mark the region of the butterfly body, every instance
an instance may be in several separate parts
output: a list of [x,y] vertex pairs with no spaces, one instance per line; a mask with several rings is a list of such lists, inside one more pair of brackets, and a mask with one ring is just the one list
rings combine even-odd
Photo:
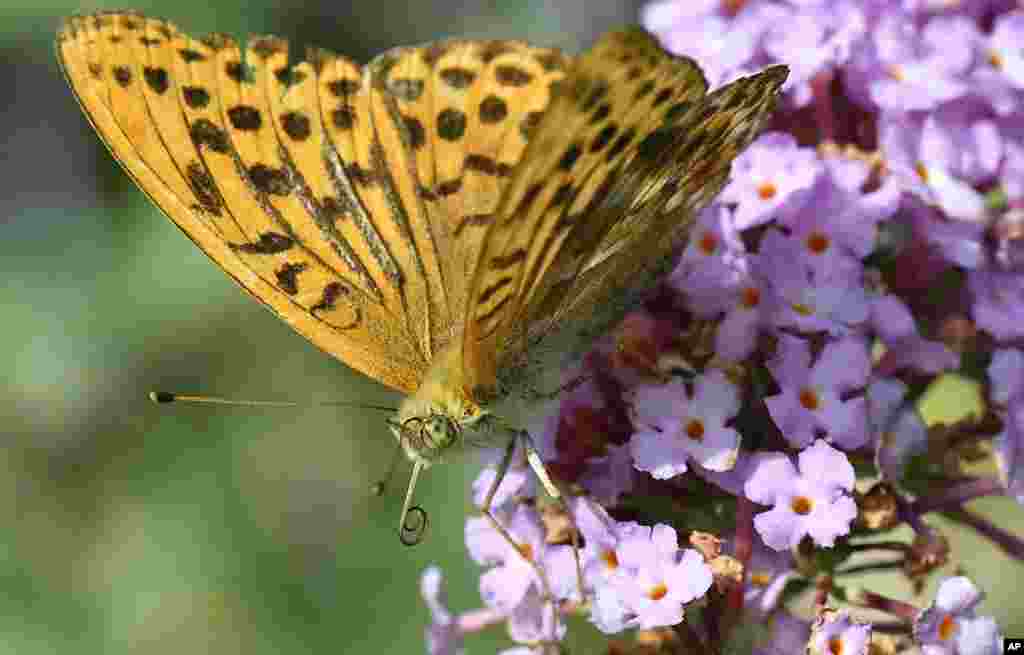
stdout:
[[778,65],[712,92],[694,60],[669,55],[640,27],[611,32],[577,58],[517,41],[452,40],[388,51],[363,67],[327,51],[312,49],[302,63],[290,65],[287,42],[274,37],[251,37],[245,47],[219,33],[194,39],[166,21],[125,11],[69,18],[57,36],[58,59],[86,115],[118,161],[162,211],[245,290],[322,350],[407,396],[392,426],[410,458],[425,467],[463,444],[517,432],[521,413],[559,388],[562,371],[637,300],[637,291],[666,269],[698,212],[726,182],[731,160],[756,136],[769,114],[788,71]]

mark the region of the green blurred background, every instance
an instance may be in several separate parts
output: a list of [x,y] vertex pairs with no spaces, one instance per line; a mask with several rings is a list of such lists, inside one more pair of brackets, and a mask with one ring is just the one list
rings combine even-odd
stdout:
[[[7,362],[0,373],[0,491],[9,501],[0,504],[0,653],[424,653],[423,631],[429,620],[418,595],[419,573],[431,562],[443,566],[455,610],[478,606],[477,567],[467,559],[462,537],[475,458],[432,470],[421,483],[418,501],[432,513],[428,538],[417,548],[402,547],[395,535],[400,493],[376,499],[367,490],[387,470],[394,446],[378,412],[332,408],[261,410],[191,406],[155,407],[145,399],[151,388],[258,399],[343,400],[396,404],[397,396],[324,355],[248,298],[145,200],[112,160],[81,114],[57,68],[51,42],[62,15],[124,6],[43,0],[29,7],[0,6],[0,78],[3,82],[0,217],[0,361]],[[324,45],[363,61],[384,48],[450,36],[519,37],[576,52],[603,30],[635,19],[639,2],[540,0],[516,3],[424,2],[219,2],[180,0],[174,3],[140,2],[134,8],[173,20],[189,32],[275,33],[289,38],[300,53],[306,44]],[[968,534],[960,560],[994,598],[986,608],[1000,618],[1010,635],[1024,635],[1018,591],[1024,581],[1022,567]],[[986,503],[1004,525],[1024,534],[1022,513],[1000,498]],[[471,652],[488,653],[509,642],[498,632],[469,642]]]

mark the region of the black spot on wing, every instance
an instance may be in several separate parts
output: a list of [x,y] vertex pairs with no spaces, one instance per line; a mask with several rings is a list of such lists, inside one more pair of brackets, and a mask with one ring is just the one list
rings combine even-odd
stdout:
[[450,67],[440,71],[439,75],[444,82],[449,86],[456,89],[466,89],[472,84],[476,76],[473,71],[459,67]]
[[150,67],[148,66],[143,68],[144,77],[149,87],[156,93],[161,95],[166,92],[169,86],[169,80],[166,69],[159,67]]
[[462,138],[465,132],[467,121],[466,115],[462,112],[453,108],[447,108],[438,113],[437,119],[437,131],[440,138],[449,141],[456,141]]
[[292,111],[281,115],[280,120],[283,131],[294,141],[303,141],[310,136],[311,130],[309,118],[303,112]]
[[252,165],[248,170],[250,180],[255,188],[260,191],[269,195],[284,196],[288,195],[292,190],[293,186],[283,170],[270,167],[260,163]]
[[470,154],[465,157],[463,166],[465,170],[478,172],[498,177],[506,177],[510,175],[512,170],[511,166],[507,164],[499,162],[489,157],[476,154]]
[[280,289],[289,295],[296,295],[298,292],[298,274],[307,268],[306,263],[293,263],[289,262],[284,264],[281,268],[275,271],[275,275]]
[[348,291],[346,287],[338,282],[332,282],[325,285],[320,301],[315,305],[310,308],[310,312],[324,311],[334,309],[336,300],[343,295],[347,295]]
[[190,125],[190,134],[194,144],[198,147],[204,147],[212,151],[222,154],[230,152],[231,148],[225,131],[206,118],[199,118]]
[[332,111],[331,116],[332,123],[338,130],[349,130],[354,126],[355,120],[355,116],[350,106],[342,106]]
[[508,115],[508,110],[506,102],[501,98],[495,95],[488,95],[480,104],[479,110],[481,123],[488,124],[494,124],[502,121]]
[[112,70],[113,76],[116,82],[122,87],[126,87],[131,83],[132,77],[131,70],[125,66],[114,66]]
[[351,79],[337,79],[329,82],[327,86],[329,91],[333,96],[341,98],[356,94],[362,86],[359,81]]
[[402,120],[405,128],[409,146],[414,150],[421,148],[425,144],[426,138],[425,130],[422,124],[416,117],[410,116],[402,116]]
[[259,130],[262,124],[262,119],[258,110],[254,107],[247,105],[237,105],[228,109],[227,114],[233,126],[237,129],[244,131],[254,131]]
[[613,139],[617,131],[617,126],[613,122],[600,130],[593,140],[590,145],[590,152],[597,152],[607,146],[609,142]]
[[179,54],[184,62],[188,63],[204,61],[205,57],[203,54],[193,49],[187,48],[179,49]]
[[254,72],[251,66],[237,61],[228,61],[225,65],[225,74],[232,80],[240,84],[247,84],[255,82]]
[[266,232],[261,234],[256,242],[241,244],[230,244],[231,249],[248,254],[258,254],[265,255],[282,253],[290,249],[294,246],[294,241],[286,235],[274,232]]
[[220,216],[222,212],[223,200],[211,176],[198,162],[194,161],[188,164],[186,168],[186,175],[189,185],[199,202],[200,209],[215,216]]
[[495,78],[499,84],[507,86],[521,87],[527,85],[532,81],[533,77],[530,73],[518,67],[510,65],[498,65],[495,70]]
[[572,143],[569,147],[563,154],[558,164],[558,168],[565,171],[570,171],[582,153],[582,146],[578,143]]
[[185,86],[182,91],[184,100],[188,106],[194,109],[201,109],[206,107],[210,101],[210,95],[204,88],[196,86]]

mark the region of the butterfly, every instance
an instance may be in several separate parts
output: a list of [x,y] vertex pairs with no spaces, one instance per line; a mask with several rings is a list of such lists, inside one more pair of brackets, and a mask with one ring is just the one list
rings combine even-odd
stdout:
[[[414,466],[399,526],[404,531],[418,472],[468,444],[508,442],[502,473],[518,440],[550,494],[558,494],[526,432],[499,411],[509,399],[528,403],[551,392],[536,381],[583,352],[635,302],[640,289],[666,270],[698,213],[727,182],[731,161],[759,134],[789,71],[777,65],[711,92],[697,62],[668,54],[639,26],[610,32],[576,58],[518,41],[451,40],[389,50],[362,67],[328,50],[309,49],[303,62],[290,66],[287,41],[271,36],[250,37],[244,47],[224,33],[192,38],[169,22],[130,12],[110,12],[68,18],[57,35],[58,59],[79,103],[104,142],[136,183],[176,225],[246,291],[323,351],[407,396],[389,426]],[[487,516],[500,474],[483,508]]]

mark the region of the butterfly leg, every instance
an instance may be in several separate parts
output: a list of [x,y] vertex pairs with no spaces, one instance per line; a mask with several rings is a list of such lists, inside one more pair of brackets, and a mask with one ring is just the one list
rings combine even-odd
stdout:
[[[509,440],[502,458],[498,465],[495,477],[482,504],[481,511],[493,528],[527,561],[537,574],[542,586],[542,599],[545,604],[550,604],[552,611],[552,626],[557,626],[559,609],[558,602],[551,590],[546,573],[539,564],[530,554],[528,550],[523,548],[497,519],[492,512],[493,499],[511,464],[516,445],[519,440],[519,434],[514,434]],[[547,482],[542,481],[546,486],[552,482],[545,472],[544,478]]]
[[579,531],[576,525],[572,512],[560,490],[551,478],[528,432],[522,430],[518,435],[522,441],[527,461],[549,496],[559,503],[564,515],[568,517],[571,524],[571,542],[576,570],[578,591],[581,603],[586,600],[581,561],[579,551]]

